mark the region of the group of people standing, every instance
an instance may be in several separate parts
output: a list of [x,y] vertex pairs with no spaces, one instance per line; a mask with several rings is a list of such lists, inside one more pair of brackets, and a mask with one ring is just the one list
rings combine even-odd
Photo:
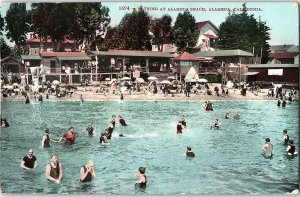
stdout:
[[[287,129],[284,129],[283,131],[283,135],[281,139],[278,139],[283,142],[284,145],[288,145],[287,146],[285,153],[287,155],[291,157],[293,157],[298,154],[295,150],[296,150],[294,145],[294,141],[290,139],[288,133]],[[262,147],[263,155],[266,157],[272,157],[273,155],[272,150],[273,152],[273,145],[270,140],[270,138],[266,138],[265,140],[265,144]]]

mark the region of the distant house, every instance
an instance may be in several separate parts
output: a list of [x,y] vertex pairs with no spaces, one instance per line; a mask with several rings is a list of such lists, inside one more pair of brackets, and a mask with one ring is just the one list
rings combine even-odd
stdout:
[[293,64],[297,63],[297,60],[299,63],[299,47],[294,45],[272,45],[274,46],[270,46],[270,52],[269,59],[269,63],[276,64]]
[[218,33],[219,29],[210,21],[209,20],[207,21],[198,22],[196,23],[196,27],[200,32],[200,33],[197,44],[196,45],[194,48],[199,50],[200,51],[215,51],[215,49],[216,48],[212,47],[212,43],[218,38]]
[[[173,44],[169,43],[171,44],[163,44],[162,48],[162,52],[166,52],[172,54],[178,53],[177,52],[177,47]],[[158,51],[158,46],[156,45],[152,45],[152,51]]]
[[[54,50],[54,45],[50,37],[46,38],[48,39],[42,38],[41,38],[38,36],[34,36],[32,32],[31,34],[30,32],[29,37],[26,42],[29,49],[29,55],[39,55],[40,52],[53,52]],[[76,51],[76,44],[74,40],[65,39],[63,43],[63,47],[66,52]]]

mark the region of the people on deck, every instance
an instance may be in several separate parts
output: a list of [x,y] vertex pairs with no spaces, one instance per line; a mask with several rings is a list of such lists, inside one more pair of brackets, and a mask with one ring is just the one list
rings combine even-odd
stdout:
[[261,149],[262,149],[263,153],[263,155],[267,157],[271,157],[272,156],[273,146],[270,142],[270,140],[271,139],[267,138],[265,139],[265,143]]
[[65,139],[65,140],[64,144],[69,145],[74,144],[74,142],[76,138],[76,136],[73,130],[73,127],[71,127],[68,129],[69,130],[65,132],[58,142],[60,142],[64,137]]
[[182,125],[186,128],[186,123],[187,121],[184,115],[181,116],[181,121]]
[[127,126],[125,119],[121,116],[119,116],[119,123],[123,126]]
[[87,128],[86,128],[80,133],[84,132],[88,132],[89,135],[94,136],[95,135],[94,130],[94,129],[91,122],[87,125]]
[[195,153],[191,151],[193,150],[190,148],[192,147],[188,146],[186,152],[186,156],[189,157],[195,157]]
[[89,160],[86,165],[83,165],[80,170],[80,181],[83,182],[91,182],[96,176],[94,169],[94,163],[93,161]]
[[145,168],[143,167],[139,167],[137,174],[136,172],[135,175],[137,178],[138,176],[138,180],[135,185],[135,186],[140,188],[145,189],[147,184],[147,178],[145,174]]
[[287,129],[284,129],[283,132],[282,140],[284,143],[284,144],[288,145],[289,139],[289,137]]
[[293,140],[289,140],[288,145],[286,150],[286,154],[290,156],[294,156],[295,152],[294,140],[293,142]]
[[33,169],[37,167],[37,160],[35,156],[33,154],[33,149],[31,148],[29,148],[27,152],[27,154],[23,159],[21,162],[20,167],[27,170],[29,169]]
[[52,140],[50,137],[50,132],[48,128],[45,130],[45,134],[44,134],[42,139],[41,146],[43,148],[49,148],[50,146],[50,141],[53,142],[57,143],[59,141]]
[[176,134],[182,134],[182,132],[184,128],[184,126],[183,126],[181,121],[179,121],[177,125],[177,130]]
[[59,184],[62,178],[62,166],[60,162],[58,162],[58,157],[56,155],[52,155],[51,157],[51,161],[46,167],[46,173],[45,171],[46,177],[47,179],[56,183]]
[[213,128],[218,128],[216,129],[220,128],[221,124],[218,120],[217,118],[212,124],[211,126],[211,130]]

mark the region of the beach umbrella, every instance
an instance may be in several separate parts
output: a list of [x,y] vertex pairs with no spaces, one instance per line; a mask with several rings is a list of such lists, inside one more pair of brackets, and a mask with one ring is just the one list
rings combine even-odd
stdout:
[[57,85],[61,83],[57,80],[55,80],[51,83],[55,85]]
[[175,80],[175,77],[174,76],[170,76],[166,78],[169,80]]
[[131,83],[127,81],[125,81],[120,84],[122,86],[126,86],[131,85]]
[[198,82],[207,83],[208,82],[207,79],[201,78],[197,80]]
[[187,82],[196,82],[196,80],[195,79],[191,79]]
[[105,78],[105,81],[110,81],[110,78]]
[[109,82],[109,84],[111,84],[116,81],[118,80],[114,78],[110,80],[112,81]]
[[137,78],[136,81],[138,83],[144,83],[145,82],[143,78]]
[[171,82],[167,80],[164,80],[159,83],[162,84],[171,85],[172,83]]
[[128,77],[125,77],[121,78],[121,80],[130,80],[132,79]]
[[151,76],[149,78],[148,76],[148,80],[152,81],[157,80],[157,77]]

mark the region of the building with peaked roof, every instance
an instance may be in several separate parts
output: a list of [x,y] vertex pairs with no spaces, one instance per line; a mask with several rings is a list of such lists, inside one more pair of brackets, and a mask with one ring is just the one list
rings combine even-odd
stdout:
[[[26,41],[27,45],[29,49],[29,55],[37,55],[41,52],[52,52],[54,48],[54,43],[53,43],[51,38],[49,36],[46,40],[46,38],[41,38],[38,36],[34,36],[33,33],[30,33],[28,38]],[[63,47],[66,52],[76,51],[77,50],[76,46],[76,42],[74,40],[66,39],[65,39],[63,43]]]
[[247,76],[247,81],[252,82],[268,82],[279,83],[294,84],[298,85],[299,81],[299,64],[251,64],[247,66],[248,68],[248,72],[247,72],[243,75]]
[[198,64],[199,63],[199,59],[195,56],[186,52],[184,52],[173,59],[174,65],[175,70],[176,68],[176,74],[180,74],[179,75],[181,81],[181,77],[186,75],[190,69],[191,67],[195,67],[194,68],[198,74],[199,67]]
[[199,22],[196,23],[196,27],[200,32],[197,44],[196,45],[194,48],[198,49],[200,51],[213,51],[216,49],[211,46],[211,45],[218,37],[218,33],[219,29],[210,21],[209,20],[205,21]]
[[25,74],[25,65],[20,61],[10,56],[7,56],[1,60],[0,70],[1,76],[6,84],[19,83],[21,79],[21,74]]
[[299,47],[294,45],[272,45],[274,46],[270,46],[269,63],[276,64],[293,64],[297,63],[298,60],[299,62]]

